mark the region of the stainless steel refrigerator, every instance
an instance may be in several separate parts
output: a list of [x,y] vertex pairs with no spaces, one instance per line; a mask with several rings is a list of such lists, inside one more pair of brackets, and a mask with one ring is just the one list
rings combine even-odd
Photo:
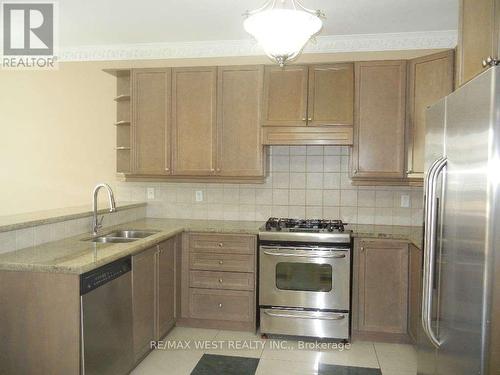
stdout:
[[500,67],[493,67],[430,108],[427,113],[426,140],[425,218],[422,305],[422,327],[418,341],[418,375],[500,375]]

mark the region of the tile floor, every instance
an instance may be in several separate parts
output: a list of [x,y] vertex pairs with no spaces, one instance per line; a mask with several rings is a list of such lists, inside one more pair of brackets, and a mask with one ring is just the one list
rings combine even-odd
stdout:
[[[387,375],[416,375],[416,352],[411,345],[392,344],[360,341],[352,343],[350,349],[320,348],[313,347],[303,348],[300,342],[287,339],[280,340],[274,339],[262,340],[260,336],[252,333],[177,327],[164,339],[164,347],[153,351],[144,360],[131,374],[136,375],[254,375]],[[178,348],[166,347],[173,342]]]

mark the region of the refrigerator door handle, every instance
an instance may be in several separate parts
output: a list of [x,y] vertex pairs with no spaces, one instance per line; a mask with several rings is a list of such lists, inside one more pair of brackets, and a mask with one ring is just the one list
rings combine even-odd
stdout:
[[425,223],[424,230],[425,234],[424,241],[424,254],[422,306],[422,324],[424,331],[435,348],[440,346],[440,341],[433,332],[431,323],[432,317],[432,287],[434,282],[433,278],[434,274],[435,244],[437,206],[436,201],[437,182],[440,174],[447,164],[447,159],[443,157],[436,160],[430,167],[426,178],[425,187]]

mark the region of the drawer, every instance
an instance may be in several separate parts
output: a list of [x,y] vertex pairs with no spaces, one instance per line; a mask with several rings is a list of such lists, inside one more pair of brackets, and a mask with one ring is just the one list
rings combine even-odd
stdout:
[[345,313],[323,312],[317,315],[314,312],[289,310],[271,309],[260,308],[260,333],[297,336],[318,336],[318,332],[321,332],[322,337],[338,339],[349,339],[349,314]]
[[219,253],[242,254],[255,254],[256,250],[256,236],[246,235],[248,236],[220,234],[190,234],[189,239],[189,247],[191,251],[200,252],[214,252]]
[[196,319],[207,319],[227,321],[249,322],[253,321],[254,309],[254,293],[246,291],[217,290],[209,289],[201,289],[189,288],[190,312],[190,317]]
[[254,274],[250,273],[219,272],[212,271],[190,271],[190,287],[194,288],[217,289],[243,290],[254,291]]
[[190,254],[190,270],[222,271],[243,272],[254,272],[254,255],[230,254],[202,253],[193,253]]

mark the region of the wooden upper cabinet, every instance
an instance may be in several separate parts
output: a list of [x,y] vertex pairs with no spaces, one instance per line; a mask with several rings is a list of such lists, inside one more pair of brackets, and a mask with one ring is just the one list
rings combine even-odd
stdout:
[[408,125],[407,162],[407,173],[409,178],[415,178],[423,181],[424,170],[426,115],[426,109],[453,91],[454,73],[454,52],[451,50],[444,52],[410,60],[408,66],[408,92],[407,121]]
[[408,243],[389,240],[360,240],[359,248],[355,253],[359,254],[358,268],[355,272],[358,278],[357,289],[355,293],[357,303],[357,330],[364,332],[407,334],[408,288]]
[[354,64],[348,63],[346,64],[315,65],[309,66],[308,111],[307,126],[338,125],[353,125],[354,99]]
[[170,127],[171,69],[136,69],[132,70],[133,108],[132,134],[133,146],[133,173],[140,175],[161,175],[170,174]]
[[354,141],[352,159],[352,174],[353,182],[357,179],[386,180],[403,179],[405,175],[405,115],[406,93],[406,61],[376,61],[374,62],[360,62],[355,64],[355,112]]
[[275,66],[266,66],[264,78],[264,99],[262,125],[266,126],[302,126],[306,125],[307,119],[307,102],[308,70],[308,66],[292,65],[283,67]]
[[499,60],[500,0],[460,0],[459,37],[457,52],[457,86],[461,86],[488,68],[483,66],[482,62],[489,57]]
[[172,141],[173,155],[172,166],[174,174],[188,176],[203,176],[215,174],[216,142],[216,97],[217,69],[213,67],[191,67],[189,68],[173,68],[172,73]]
[[263,148],[261,139],[260,114],[262,98],[263,76],[263,66],[240,66],[236,67],[218,67],[218,95],[217,106],[218,110],[217,123],[218,134],[217,139],[218,145],[217,174],[223,176],[257,177],[264,175],[263,154]]

